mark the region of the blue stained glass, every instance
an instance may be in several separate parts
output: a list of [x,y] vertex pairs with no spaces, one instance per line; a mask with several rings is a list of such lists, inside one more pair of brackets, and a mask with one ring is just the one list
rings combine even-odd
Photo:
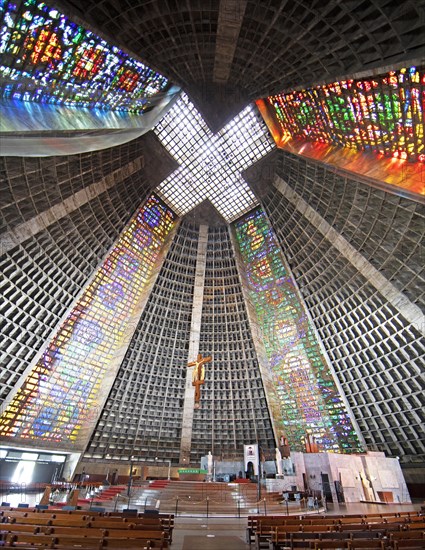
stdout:
[[[175,215],[154,196],[151,196],[129,223],[113,249],[97,272],[93,280],[86,289],[45,349],[42,356],[28,375],[10,403],[0,415],[0,435],[7,438],[30,440],[53,445],[58,442],[72,449],[77,444],[84,448],[86,433],[81,429],[96,418],[99,394],[110,389],[100,386],[104,383],[106,372],[109,376],[113,367],[114,353],[123,342],[124,331],[129,327],[131,316],[138,305],[164,240],[174,224]],[[151,216],[142,214],[151,210],[154,212],[153,218],[158,221],[154,230],[144,220],[152,220]],[[156,219],[159,211],[162,219]]]
[[[18,11],[10,5],[4,5],[3,25],[0,29],[0,76],[8,76],[26,83],[14,85],[15,90],[21,88],[20,93],[25,92],[25,100],[63,105],[126,111],[134,113],[143,113],[151,104],[151,98],[167,89],[170,84],[166,78],[130,56],[118,48],[108,44],[104,40],[70,20],[55,9],[44,4],[26,0]],[[11,97],[4,84],[0,92],[5,97]],[[36,93],[33,85],[39,86]]]
[[247,274],[249,295],[256,311],[274,385],[272,392],[278,395],[279,413],[274,415],[277,428],[281,427],[292,448],[298,450],[304,450],[304,441],[307,435],[314,437],[322,450],[332,451],[345,450],[357,452],[360,446],[349,417],[317,341],[302,304],[295,290],[294,283],[286,270],[283,259],[265,215],[261,210],[257,210],[235,223],[236,234],[243,264]]

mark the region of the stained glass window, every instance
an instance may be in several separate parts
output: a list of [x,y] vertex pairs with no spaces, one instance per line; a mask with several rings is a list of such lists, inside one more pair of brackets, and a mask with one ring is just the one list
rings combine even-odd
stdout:
[[258,209],[235,223],[236,236],[247,278],[249,295],[255,308],[268,360],[268,364],[280,405],[281,425],[279,426],[294,450],[304,450],[305,438],[307,434],[314,438],[322,450],[340,452],[359,452],[359,443],[351,421],[320,347],[292,279],[286,270],[280,250],[263,211]]
[[5,83],[1,87],[1,94],[4,98],[54,104],[126,111],[140,113],[148,109],[152,103],[151,98],[168,87],[169,83],[166,78],[124,52],[50,7],[46,3],[35,0],[27,0],[20,3],[0,2],[0,15],[2,19],[0,26],[0,75]]
[[424,126],[425,72],[423,68],[409,67],[366,79],[344,80],[297,91],[271,96],[267,100],[273,109],[284,135],[299,138],[351,148],[360,151],[368,151],[389,157],[412,161],[425,162]]
[[165,238],[173,226],[175,215],[156,197],[152,195],[131,220],[89,285],[77,302],[50,342],[40,358],[0,417],[0,436],[40,442],[61,442],[62,446],[79,442],[82,430],[99,414],[98,401],[105,375],[112,375],[108,371],[112,357],[128,338],[127,332],[133,311],[139,303],[143,291],[149,279]]

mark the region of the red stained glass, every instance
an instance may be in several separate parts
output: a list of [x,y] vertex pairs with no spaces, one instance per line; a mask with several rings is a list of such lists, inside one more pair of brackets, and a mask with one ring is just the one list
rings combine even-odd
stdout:
[[128,69],[122,69],[118,74],[117,87],[124,90],[128,92],[132,92],[135,88],[140,77],[134,72]]
[[[54,61],[60,60],[62,56],[62,49],[60,40],[57,34],[50,29],[45,28],[40,31],[38,38],[36,38],[32,53],[31,52],[30,58],[33,64],[46,63],[50,66],[54,66]],[[31,49],[33,38],[25,44],[27,49]]]
[[73,71],[73,75],[83,79],[89,79],[93,78],[98,72],[104,61],[104,56],[101,50],[97,48],[91,48],[85,50],[77,62],[75,67]]

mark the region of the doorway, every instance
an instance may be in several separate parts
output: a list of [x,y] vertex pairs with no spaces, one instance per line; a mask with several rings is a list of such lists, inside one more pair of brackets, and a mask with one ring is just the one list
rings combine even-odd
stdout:
[[333,497],[331,487],[329,480],[329,475],[325,473],[321,473],[322,489],[323,494],[326,499],[327,502],[333,503]]

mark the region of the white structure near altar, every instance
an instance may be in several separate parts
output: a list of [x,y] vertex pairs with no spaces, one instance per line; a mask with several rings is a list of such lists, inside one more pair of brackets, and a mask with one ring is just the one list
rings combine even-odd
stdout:
[[312,453],[291,452],[290,458],[282,460],[283,479],[269,480],[273,486],[280,485],[279,490],[306,490],[324,495],[329,502],[376,502],[411,503],[410,497],[398,459],[394,458],[387,458],[383,452],[371,452],[360,454]]
[[[364,502],[387,503],[412,503],[398,459],[386,457],[383,452],[371,452],[360,454],[313,453],[291,452],[289,458],[283,458],[279,468],[275,460],[262,462],[254,465],[256,474],[260,466],[262,482],[268,492],[294,493],[307,491],[315,496],[324,497],[327,502],[341,503]],[[242,472],[246,473],[246,468],[244,462],[235,462],[214,460],[214,471],[213,480],[229,481],[229,477],[239,477]],[[208,460],[205,456],[205,467]]]

